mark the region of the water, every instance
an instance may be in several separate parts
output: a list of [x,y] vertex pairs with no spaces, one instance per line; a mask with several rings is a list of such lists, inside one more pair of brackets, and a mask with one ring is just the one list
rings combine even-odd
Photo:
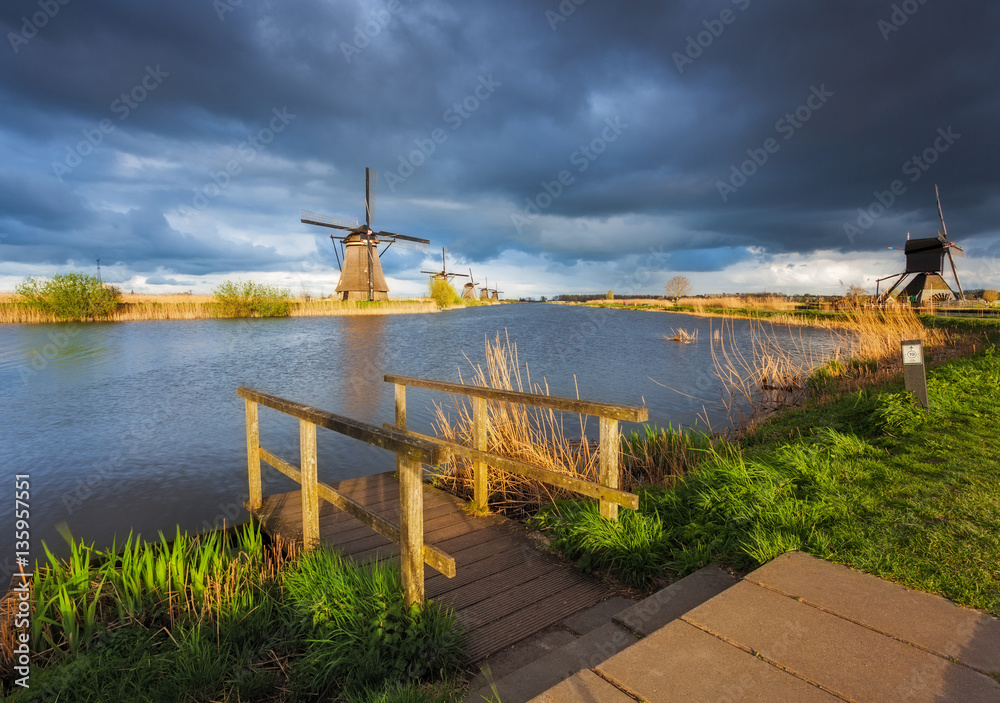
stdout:
[[[247,517],[241,506],[247,494],[244,406],[235,389],[244,385],[379,425],[393,419],[393,389],[382,378],[387,373],[458,382],[460,370],[469,378],[469,361],[483,362],[485,338],[507,331],[536,382],[546,378],[551,393],[584,399],[648,407],[652,423],[694,424],[700,412],[721,420],[710,405],[720,399],[719,381],[713,376],[709,339],[720,321],[673,314],[526,304],[472,308],[431,315],[135,322],[114,324],[0,325],[0,455],[5,463],[3,495],[13,495],[14,474],[31,475],[31,530],[34,553],[41,553],[40,541],[63,544],[56,527],[64,522],[74,535],[103,544],[134,529],[152,537],[159,530],[200,530]],[[393,455],[322,429],[318,432],[320,479],[328,482],[394,469]],[[261,408],[261,444],[297,464],[298,420]],[[415,430],[430,431],[430,403],[449,400],[445,394],[408,390],[409,425]],[[663,340],[664,333],[678,327],[700,331],[700,342],[686,345]],[[265,467],[265,494],[294,489],[292,482]],[[791,334],[826,348],[830,345],[828,333],[796,327]],[[14,534],[13,500],[0,513],[2,534]],[[749,324],[734,322],[736,339],[747,337]],[[5,569],[13,555],[1,554],[0,571]]]

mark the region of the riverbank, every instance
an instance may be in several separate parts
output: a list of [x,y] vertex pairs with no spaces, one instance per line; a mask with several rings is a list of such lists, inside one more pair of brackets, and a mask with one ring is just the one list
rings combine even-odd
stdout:
[[[127,294],[122,296],[122,304],[103,321],[115,322],[155,320],[183,320],[224,318],[219,304],[213,295],[149,295]],[[342,301],[330,299],[296,298],[290,300],[289,317],[390,315],[434,313],[440,311],[439,306],[429,298],[411,299],[391,299],[387,301]],[[62,321],[55,316],[32,308],[18,301],[14,294],[0,294],[0,323],[50,323]]]
[[639,512],[623,511],[619,525],[602,525],[591,503],[564,500],[539,512],[530,524],[547,532],[554,547],[569,557],[640,586],[686,574],[712,561],[746,572],[793,548],[1000,616],[1000,461],[995,454],[996,419],[1000,414],[1000,348],[995,324],[987,344],[968,357],[946,361],[927,370],[931,410],[924,413],[904,391],[899,377],[851,392],[817,395],[802,407],[780,411],[738,441],[717,440],[672,487],[643,486]]

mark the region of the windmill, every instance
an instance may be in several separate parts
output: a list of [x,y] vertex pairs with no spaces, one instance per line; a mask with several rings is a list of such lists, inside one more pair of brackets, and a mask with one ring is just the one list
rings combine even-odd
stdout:
[[[966,300],[954,262],[954,254],[964,257],[964,252],[962,248],[949,240],[937,186],[935,186],[938,210],[941,228],[936,237],[913,239],[908,237],[903,249],[906,259],[905,272],[885,277],[877,280],[877,289],[883,279],[896,278],[882,295],[875,293],[880,303],[886,303],[907,277],[913,274],[914,278],[901,290],[907,299],[918,305],[933,302],[943,302],[949,300]],[[944,262],[946,256],[958,293],[954,291],[944,278],[945,267]],[[893,246],[887,249],[898,249]]]
[[469,275],[470,281],[465,283],[462,294],[462,298],[472,300],[476,298],[475,290],[475,286],[479,284],[475,282],[470,267],[469,271],[470,271]]
[[[434,280],[445,280],[449,281],[453,278],[457,276],[465,277],[467,275],[447,271],[446,260],[446,249],[442,246],[442,270],[438,272],[430,271],[421,271],[421,273],[430,274]],[[471,268],[469,276],[471,277]]]
[[[303,223],[347,231],[347,235],[330,234],[340,266],[340,258],[336,248],[338,241],[343,252],[343,263],[336,291],[340,300],[388,300],[388,289],[379,258],[394,244],[398,244],[398,248],[411,249],[424,252],[428,250],[429,240],[417,238],[385,231],[376,232],[372,230],[371,225],[374,213],[377,172],[373,174],[366,166],[366,186],[365,195],[366,225],[355,224],[302,209],[300,221]],[[387,246],[379,252],[379,245],[388,241]]]
[[488,276],[485,280],[484,286],[480,292],[480,298],[483,300],[488,300],[490,296],[490,290],[488,284]]
[[498,286],[495,284],[491,291],[491,299],[499,301],[499,294],[504,292],[498,290]]

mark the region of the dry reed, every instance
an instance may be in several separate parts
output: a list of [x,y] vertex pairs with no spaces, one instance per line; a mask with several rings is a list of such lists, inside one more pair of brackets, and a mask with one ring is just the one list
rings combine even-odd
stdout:
[[[515,403],[487,401],[487,451],[586,480],[596,481],[598,477],[596,445],[584,437],[575,440],[567,437],[564,424],[564,413]],[[547,382],[533,383],[526,362],[523,373],[516,346],[506,334],[502,338],[498,332],[494,342],[485,341],[486,366],[472,364],[473,372],[470,383],[476,386],[549,395]],[[490,467],[488,474],[489,506],[502,512],[522,515],[556,498],[575,495],[540,482]],[[434,403],[434,425],[438,436],[453,442],[472,446],[472,408],[466,397],[453,395],[450,406]],[[458,496],[471,497],[473,488],[471,462],[454,456],[452,461],[440,467],[437,482]],[[585,418],[578,415],[581,433],[585,433]]]
[[685,343],[696,342],[698,339],[698,330],[696,329],[691,333],[680,327],[677,331],[671,330],[672,336],[664,335],[664,338],[668,341],[675,341]]
[[[104,320],[114,322],[150,320],[172,320],[211,319],[220,317],[214,296],[181,294],[157,295],[125,294],[118,309]],[[438,306],[428,299],[379,301],[375,302],[342,301],[330,299],[299,298],[293,299],[289,317],[335,316],[357,316],[424,313],[437,312]],[[21,303],[17,295],[0,293],[0,323],[53,323],[62,321],[56,316]]]

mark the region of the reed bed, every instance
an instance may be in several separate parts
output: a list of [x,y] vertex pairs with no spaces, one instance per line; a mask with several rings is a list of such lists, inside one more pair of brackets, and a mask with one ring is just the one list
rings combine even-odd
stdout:
[[[223,317],[214,296],[181,294],[155,295],[124,294],[120,307],[101,321],[120,322],[129,321],[211,319]],[[291,300],[290,317],[337,316],[356,316],[427,313],[439,311],[437,305],[428,299],[376,301],[342,301],[330,299],[298,298]],[[21,303],[15,294],[0,294],[0,323],[54,323],[63,321],[56,316]]]
[[677,331],[671,330],[671,335],[673,336],[664,335],[664,338],[668,341],[675,341],[683,343],[687,343],[696,342],[698,339],[698,331],[696,328],[693,332],[689,332],[680,327]]
[[776,320],[750,321],[750,341],[741,347],[736,343],[732,321],[723,322],[721,330],[713,330],[712,356],[714,372],[723,384],[723,404],[730,417],[730,431],[739,434],[749,431],[763,419],[778,409],[801,404],[809,394],[818,395],[849,392],[868,384],[889,378],[901,370],[900,341],[912,339],[922,340],[928,355],[943,355],[948,348],[953,353],[976,342],[971,336],[960,337],[943,330],[926,328],[912,308],[884,310],[854,306],[843,310],[838,320],[816,320],[811,326],[833,330],[837,336],[833,349],[819,350],[800,335],[791,334],[787,341],[778,338]]
[[[585,438],[586,417],[577,416],[582,438],[567,437],[563,413],[514,403],[487,401],[487,451],[586,480],[596,481],[599,475],[595,443]],[[532,381],[528,364],[521,365],[516,346],[505,332],[502,338],[498,332],[493,342],[485,340],[485,366],[470,363],[473,370],[469,383],[481,387],[549,395],[547,382],[536,383]],[[491,508],[514,515],[523,515],[556,498],[576,495],[540,482],[491,467],[488,473],[488,493]],[[452,442],[472,445],[472,403],[463,396],[453,396],[449,405],[434,403],[433,420],[437,435]],[[455,456],[452,461],[438,468],[436,482],[460,497],[472,497],[472,463]]]

